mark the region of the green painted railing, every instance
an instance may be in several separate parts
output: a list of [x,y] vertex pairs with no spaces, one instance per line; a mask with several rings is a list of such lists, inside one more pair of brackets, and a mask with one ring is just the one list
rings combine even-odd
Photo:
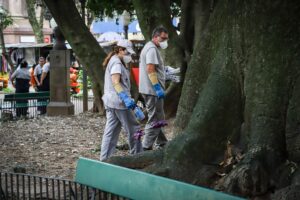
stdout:
[[19,100],[19,99],[23,100],[24,99],[28,100],[33,99],[45,98],[49,98],[50,96],[50,92],[48,91],[44,92],[38,92],[22,93],[17,93],[9,94],[5,94],[5,96],[4,100],[6,101]]
[[240,200],[241,198],[232,196],[224,193],[193,185],[162,177],[118,166],[113,165],[98,161],[85,158],[79,158],[77,165],[75,181],[82,184],[86,185],[112,193],[131,199],[138,200],[194,200],[198,199],[217,200]]

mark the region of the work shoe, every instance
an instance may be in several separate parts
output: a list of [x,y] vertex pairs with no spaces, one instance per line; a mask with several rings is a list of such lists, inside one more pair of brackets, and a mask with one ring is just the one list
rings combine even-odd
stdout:
[[143,147],[143,151],[149,151],[153,149],[151,147],[147,148]]

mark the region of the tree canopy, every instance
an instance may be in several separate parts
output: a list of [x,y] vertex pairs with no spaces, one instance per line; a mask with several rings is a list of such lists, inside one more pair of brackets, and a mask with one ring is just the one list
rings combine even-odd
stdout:
[[[135,8],[132,0],[116,0],[112,1],[108,0],[88,0],[87,7],[93,12],[95,16],[101,19],[106,16],[111,17],[115,16],[114,15],[114,14],[121,15],[123,12],[125,10],[132,14],[136,13],[135,12]],[[170,17],[176,17],[180,16],[180,7],[181,1],[177,0],[171,0],[173,1],[169,1],[170,7],[172,12]]]

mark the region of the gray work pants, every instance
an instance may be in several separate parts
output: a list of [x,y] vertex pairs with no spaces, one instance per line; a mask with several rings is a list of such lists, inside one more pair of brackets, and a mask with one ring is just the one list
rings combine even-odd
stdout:
[[142,151],[142,147],[141,142],[139,139],[134,139],[134,134],[138,132],[140,130],[140,126],[131,110],[121,110],[117,109],[107,108],[106,111],[106,117],[107,119],[102,141],[100,159],[101,161],[109,157],[114,153],[116,145],[117,145],[118,139],[121,129],[121,127],[123,127],[128,137],[130,152],[132,154],[138,153]]
[[152,149],[153,143],[155,142],[157,146],[162,146],[166,144],[167,140],[164,133],[162,129],[162,127],[154,128],[153,124],[157,123],[155,122],[164,121],[165,117],[163,106],[163,104],[164,100],[152,95],[147,95],[143,94],[143,97],[145,101],[147,113],[148,113],[148,119],[147,123],[145,127],[145,136],[144,136],[142,144],[143,144],[143,148],[150,149]]

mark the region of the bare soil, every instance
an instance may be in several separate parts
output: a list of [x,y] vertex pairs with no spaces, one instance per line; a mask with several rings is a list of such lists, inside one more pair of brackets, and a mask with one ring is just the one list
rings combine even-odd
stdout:
[[[89,112],[79,115],[67,117],[41,117],[34,119],[25,119],[16,121],[0,122],[0,172],[21,172],[48,177],[62,178],[69,179],[73,179],[77,160],[80,156],[99,160],[101,140],[106,121],[105,117],[92,113]],[[171,129],[173,120],[170,120],[170,124],[165,130],[168,139],[172,139]],[[125,134],[122,130],[119,140],[119,145],[126,144]],[[117,150],[115,155],[124,155],[128,154],[128,150]]]

